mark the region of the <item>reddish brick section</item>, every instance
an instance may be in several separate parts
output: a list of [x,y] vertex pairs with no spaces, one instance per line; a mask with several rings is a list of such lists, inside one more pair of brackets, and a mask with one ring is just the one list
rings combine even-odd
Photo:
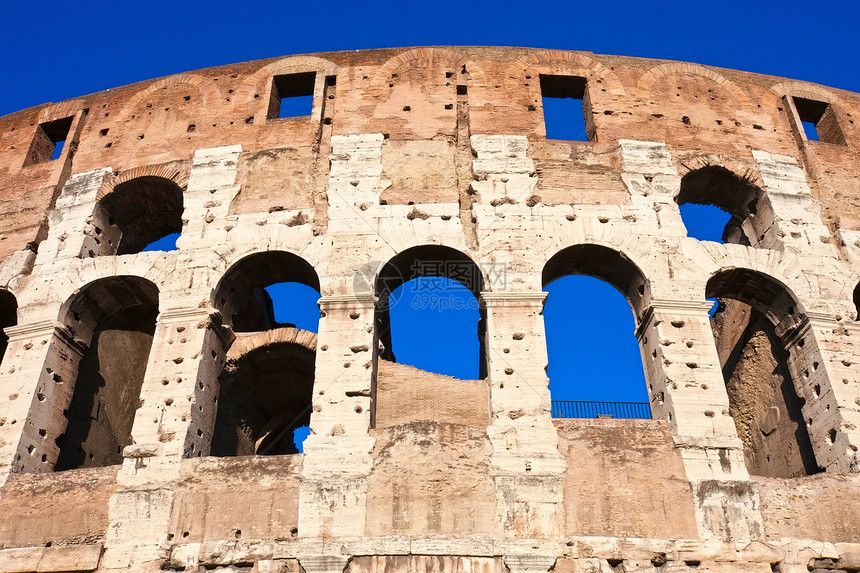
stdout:
[[431,421],[465,425],[477,428],[486,428],[489,422],[489,387],[485,380],[464,380],[429,372],[407,365],[378,360],[377,389],[376,428],[384,428],[408,422]]
[[[457,129],[454,113],[457,85],[468,88],[468,131],[473,134],[527,134],[532,141],[533,157],[545,185],[554,189],[543,201],[591,203],[615,202],[620,196],[620,183],[613,180],[619,138],[668,142],[676,157],[711,154],[751,166],[753,148],[793,156],[815,170],[814,191],[823,202],[826,222],[858,229],[857,179],[848,175],[860,171],[860,131],[854,121],[860,114],[860,96],[850,92],[768,76],[683,63],[565,51],[488,47],[456,47],[374,50],[297,56],[228,65],[134,84],[54,104],[48,104],[0,117],[0,258],[44,238],[45,215],[65,180],[72,174],[110,166],[118,175],[143,166],[184,165],[198,148],[241,143],[245,154],[266,149],[316,150],[322,118],[332,135],[381,132],[395,139],[450,137]],[[542,72],[586,77],[596,140],[588,143],[545,141],[538,77]],[[316,94],[314,115],[297,118],[267,120],[272,75],[307,71],[336,78],[337,92],[321,117],[322,93]],[[801,152],[781,98],[787,93],[830,103],[835,117],[827,123],[840,128],[846,145],[809,142]],[[40,124],[73,116],[67,148],[59,159],[25,165]],[[294,194],[324,178],[329,164],[322,153],[280,155],[277,169],[296,173]],[[255,207],[255,192],[262,193],[260,203],[273,193],[261,182],[257,189],[242,189],[240,213]],[[559,167],[567,159],[586,176],[580,186],[570,181],[571,164]],[[437,165],[444,161],[443,155],[429,158]],[[390,199],[407,202],[399,192]],[[433,115],[418,113],[426,105]]]

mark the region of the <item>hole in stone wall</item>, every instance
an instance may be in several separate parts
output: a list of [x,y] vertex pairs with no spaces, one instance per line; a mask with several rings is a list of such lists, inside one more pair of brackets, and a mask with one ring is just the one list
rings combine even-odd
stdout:
[[[5,289],[0,289],[0,329],[5,329],[5,328],[17,325],[17,309],[18,307],[16,298],[12,293]],[[0,362],[2,360],[8,345],[8,336],[4,330],[0,330]]]
[[547,75],[540,75],[541,94],[547,139],[558,139],[574,141],[590,141],[594,139],[593,132],[589,127],[590,106],[588,103],[585,78],[573,76]]
[[222,320],[236,332],[256,332],[284,326],[292,326],[316,332],[320,315],[317,305],[320,286],[316,273],[309,263],[297,256],[283,251],[269,251],[250,255],[235,263],[221,280],[213,296],[213,305],[222,313]]
[[797,97],[792,97],[801,122],[801,126],[808,141],[819,141],[839,145],[847,145],[844,136],[839,126],[836,114],[833,108],[829,103]]
[[24,165],[40,163],[56,159],[61,155],[72,124],[73,117],[68,117],[40,124],[37,128],[26,159]]
[[272,84],[272,91],[268,115],[269,119],[278,118],[298,117],[311,115],[313,106],[313,98],[316,72],[300,73],[274,76]]
[[316,338],[320,314],[317,304],[320,297],[318,276],[311,265],[296,255],[279,250],[250,255],[235,263],[223,277],[213,294],[213,304],[220,311],[223,323],[238,334],[227,352],[227,358],[218,381],[217,415],[211,450],[211,455],[222,456],[285,454],[302,452],[301,443],[306,436],[311,412],[311,395],[313,390]]
[[253,348],[235,358],[228,360],[220,377],[219,399],[210,455],[217,456],[270,455],[301,453],[301,444],[308,433],[307,427],[310,421],[312,392],[314,380],[315,342],[310,346],[296,340],[296,331],[289,328],[274,331],[273,336],[285,338],[284,342],[273,342]]
[[398,363],[411,365],[429,371],[465,379],[477,379],[479,375],[479,341],[476,335],[480,314],[478,301],[465,285],[455,280],[444,277],[421,276],[405,282],[391,293],[389,310],[391,322],[392,355]]

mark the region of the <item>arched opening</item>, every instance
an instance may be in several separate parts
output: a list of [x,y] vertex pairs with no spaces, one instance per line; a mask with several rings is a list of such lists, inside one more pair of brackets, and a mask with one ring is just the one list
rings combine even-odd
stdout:
[[[809,358],[809,353],[790,353],[786,342],[798,336],[798,327],[804,320],[802,309],[786,287],[770,277],[747,269],[729,269],[717,273],[707,282],[706,295],[718,299],[718,308],[711,321],[730,404],[729,410],[743,444],[747,470],[754,475],[785,478],[815,473],[819,471],[802,409],[806,401],[798,395],[797,376],[816,376],[817,362],[808,367],[801,363]],[[806,344],[801,338],[798,342],[800,348]]]
[[223,323],[232,327],[235,332],[259,332],[283,326],[301,326],[306,330],[317,332],[319,317],[319,311],[316,303],[319,298],[320,284],[318,276],[311,265],[299,256],[284,251],[268,251],[247,256],[232,266],[220,281],[213,298],[213,306],[221,312]]
[[446,247],[429,245],[410,248],[394,257],[383,266],[376,279],[377,304],[375,318],[378,357],[389,361],[412,365],[429,371],[467,379],[483,379],[486,375],[484,348],[485,317],[479,303],[483,282],[481,270],[470,258],[457,250]]
[[756,246],[766,246],[767,232],[772,222],[772,213],[763,198],[763,191],[754,184],[750,176],[739,176],[723,166],[709,165],[689,172],[682,178],[680,191],[676,199],[689,236],[701,240]]
[[264,343],[246,339],[233,344],[228,354],[225,367],[221,375],[218,408],[210,455],[219,456],[268,455],[300,453],[303,438],[302,429],[307,427],[310,421],[310,406],[313,388],[316,334],[288,327],[267,332]]
[[217,456],[268,455],[300,453],[310,420],[317,332],[320,316],[318,306],[320,283],[317,274],[309,263],[297,255],[280,251],[268,251],[243,258],[229,269],[213,293],[213,304],[221,313],[223,324],[232,328],[236,337],[225,351],[225,364],[219,376],[217,410],[210,454]]
[[[83,467],[98,467],[122,463],[122,449],[131,443],[131,431],[155,329],[158,312],[158,291],[155,285],[146,279],[125,276],[101,279],[86,286],[70,300],[61,319],[70,334],[70,340],[55,339],[54,344],[65,345],[71,361],[79,357],[69,373],[74,376],[73,391],[66,403],[56,405],[59,411],[65,410],[64,426],[55,441],[59,450],[54,468],[58,471]],[[61,383],[67,373],[59,368],[49,367],[55,383]],[[61,392],[56,389],[40,388],[40,397],[52,391],[58,400],[63,401]]]
[[0,289],[0,360],[1,362],[8,345],[8,335],[1,329],[17,325],[17,301],[14,295],[6,289]]
[[548,296],[544,309],[551,397],[553,418],[613,417],[618,418],[651,418],[649,399],[639,344],[635,334],[637,324],[646,304],[647,282],[640,270],[621,253],[599,245],[577,245],[565,249],[553,256],[544,267],[542,281]]
[[138,253],[144,250],[174,250],[176,241],[182,230],[183,190],[171,179],[155,176],[142,176],[121,183],[97,202],[93,218],[94,234],[84,243],[81,256],[118,255]]

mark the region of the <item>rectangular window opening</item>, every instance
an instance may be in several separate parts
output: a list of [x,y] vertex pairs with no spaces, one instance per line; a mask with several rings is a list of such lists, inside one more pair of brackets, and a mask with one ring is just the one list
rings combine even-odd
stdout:
[[835,112],[829,103],[797,97],[793,97],[793,102],[798,113],[805,136],[808,141],[819,141],[839,145],[846,145],[844,137],[839,127]]
[[73,116],[68,117],[40,124],[36,131],[25,165],[47,162],[56,159],[60,157],[65,146],[71,127]]
[[586,119],[589,112],[589,106],[587,101],[586,82],[585,78],[573,76],[541,75],[540,81],[543,111],[547,138],[574,141],[593,141],[593,130]]
[[268,115],[269,119],[278,118],[286,118],[307,116],[311,115],[313,107],[313,98],[316,72],[307,72],[295,74],[280,75],[273,78],[271,102]]

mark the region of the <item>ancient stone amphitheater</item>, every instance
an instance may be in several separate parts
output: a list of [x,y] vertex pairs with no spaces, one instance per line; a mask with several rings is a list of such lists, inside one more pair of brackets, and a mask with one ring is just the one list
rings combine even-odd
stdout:
[[[860,234],[860,95],[798,81],[676,62],[524,48],[432,47],[293,56],[188,72],[0,117],[0,320],[5,336],[0,382],[0,571],[150,571],[558,573],[860,570],[860,327],[857,320]],[[634,310],[652,419],[552,418],[542,311],[548,282],[570,274],[592,275],[618,287]],[[480,302],[480,380],[457,380],[393,362],[388,302],[392,289],[415,277],[456,274]],[[265,287],[285,280],[309,285],[321,293],[318,334],[276,323]],[[574,141],[547,138],[542,102],[549,97],[582,101],[587,137]],[[733,215],[721,243],[689,238],[678,207],[683,203],[713,204]],[[181,231],[174,251],[141,251],[154,240]],[[302,424],[311,428],[300,454],[283,439]],[[311,96],[307,110],[287,118],[286,103]],[[709,297],[721,300],[711,321]]]

